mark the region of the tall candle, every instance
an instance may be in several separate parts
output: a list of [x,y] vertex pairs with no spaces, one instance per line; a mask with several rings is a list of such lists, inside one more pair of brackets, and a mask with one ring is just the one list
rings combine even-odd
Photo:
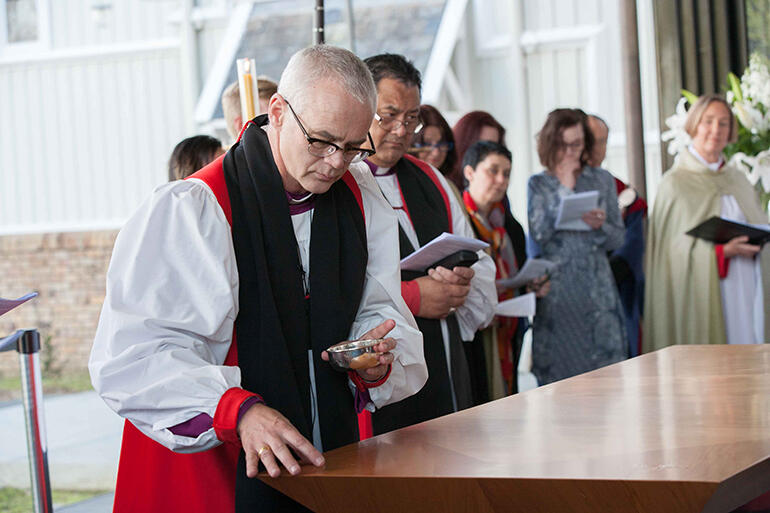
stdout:
[[254,100],[252,81],[252,76],[249,72],[243,75],[244,92],[243,97],[244,103],[243,110],[245,114],[244,121],[253,119],[255,117]]
[[245,124],[256,116],[257,111],[256,104],[257,85],[254,60],[249,58],[241,58],[236,61],[240,90],[241,112],[242,119]]

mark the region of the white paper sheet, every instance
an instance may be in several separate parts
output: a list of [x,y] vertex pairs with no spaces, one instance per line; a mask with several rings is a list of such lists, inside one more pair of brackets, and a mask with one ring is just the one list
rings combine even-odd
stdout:
[[599,196],[599,192],[595,190],[568,195],[562,197],[557,216],[555,227],[558,230],[590,231],[591,227],[582,220],[582,215],[591,210],[597,208]]
[[499,303],[496,309],[496,314],[500,316],[511,317],[530,317],[535,315],[536,311],[536,297],[534,292],[531,292],[518,297],[503,301]]
[[440,235],[413,253],[401,260],[401,270],[422,271],[426,269],[435,262],[460,250],[467,250],[476,251],[489,247],[488,243],[473,238],[458,236],[444,232]]
[[6,313],[29,300],[37,296],[39,294],[36,292],[32,292],[21,297],[17,299],[8,299],[0,298],[0,316]]
[[516,289],[525,285],[531,281],[548,273],[556,267],[556,264],[544,259],[528,259],[518,273],[512,277],[498,280],[496,282],[497,286],[512,289]]

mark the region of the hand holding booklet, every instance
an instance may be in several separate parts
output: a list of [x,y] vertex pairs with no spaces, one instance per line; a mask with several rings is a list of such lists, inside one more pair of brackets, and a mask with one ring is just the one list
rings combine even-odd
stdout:
[[556,267],[555,263],[542,259],[528,259],[518,273],[512,277],[498,280],[496,283],[499,287],[511,289],[517,289],[540,277],[549,273]]
[[530,317],[535,315],[536,311],[536,298],[535,293],[531,292],[518,297],[503,301],[499,303],[496,309],[496,315],[508,317]]
[[572,194],[562,197],[558,210],[555,228],[559,230],[590,231],[592,228],[586,223],[582,219],[583,214],[598,207],[599,192],[595,190]]
[[687,232],[685,234],[719,244],[723,244],[728,242],[732,239],[741,236],[748,236],[750,244],[759,245],[761,246],[770,240],[770,225],[757,225],[739,222],[715,216],[712,217],[701,223]]
[[488,243],[472,238],[455,235],[444,232],[440,235],[413,253],[401,260],[401,269],[408,271],[424,271],[434,266],[434,264],[447,257],[462,250],[475,251],[489,247]]

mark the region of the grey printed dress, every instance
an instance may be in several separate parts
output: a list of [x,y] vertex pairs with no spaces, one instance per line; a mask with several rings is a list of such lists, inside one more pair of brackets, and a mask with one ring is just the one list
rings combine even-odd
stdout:
[[[606,253],[622,245],[624,238],[624,227],[618,207],[614,178],[605,170],[586,166],[577,178],[574,191],[564,187],[554,175],[544,172],[531,176],[528,183],[528,214],[530,235],[540,248],[542,258],[555,262],[558,267],[552,272],[550,293],[538,301],[533,330],[533,371],[540,385],[566,378],[623,360],[628,356],[623,311]],[[599,190],[599,208],[606,210],[606,219],[601,229],[589,231],[574,231],[556,230],[554,226],[562,195]]]

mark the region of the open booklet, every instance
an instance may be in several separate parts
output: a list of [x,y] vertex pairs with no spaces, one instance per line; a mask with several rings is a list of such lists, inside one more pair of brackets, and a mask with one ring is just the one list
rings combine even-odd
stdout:
[[476,251],[489,247],[488,243],[472,238],[455,235],[444,232],[440,235],[411,254],[401,260],[401,269],[408,271],[424,271],[438,261],[452,254],[462,250]]
[[586,223],[582,219],[583,214],[598,207],[599,192],[595,190],[572,194],[562,197],[559,207],[555,224],[555,229],[560,230],[590,231],[591,227]]
[[499,303],[496,309],[496,315],[508,317],[530,317],[535,315],[536,311],[536,298],[535,293],[531,292],[524,295],[503,301]]
[[33,292],[16,299],[8,299],[0,298],[0,316],[6,313],[29,300],[37,296],[38,294],[37,292]]
[[510,289],[516,289],[525,285],[535,279],[550,273],[556,267],[555,263],[542,259],[528,259],[518,273],[512,277],[495,281],[498,286]]
[[744,236],[749,236],[749,244],[762,245],[770,240],[770,225],[758,225],[740,222],[723,218],[717,216],[713,216],[690,230],[686,234],[719,244],[723,244],[728,242],[735,237]]

